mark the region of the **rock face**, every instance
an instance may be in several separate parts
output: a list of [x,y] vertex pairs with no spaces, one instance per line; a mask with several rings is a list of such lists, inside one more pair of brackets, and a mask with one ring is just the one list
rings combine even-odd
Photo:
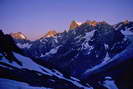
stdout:
[[[24,54],[31,58],[26,57],[16,53],[12,54],[23,64],[18,67],[19,62],[18,64],[15,59],[13,63],[9,63],[6,60],[10,59],[10,57],[7,57],[0,50],[0,64],[0,71],[1,69],[0,77],[8,78],[14,80],[25,82],[31,85],[38,86],[43,86],[51,88],[60,89],[97,89],[112,89],[111,87],[122,89],[133,89],[133,85],[132,84],[133,80],[132,78],[133,72],[131,69],[133,66],[133,58],[132,54],[133,50],[133,32],[132,30],[133,26],[133,22],[127,21],[122,22],[115,25],[111,25],[105,22],[99,22],[87,21],[79,26],[72,30],[65,31],[49,37],[43,37],[39,39],[34,41],[22,40],[15,40],[17,45],[23,50]],[[4,48],[7,50],[6,45],[1,45],[0,49]],[[26,63],[32,64],[30,65]],[[25,74],[26,76],[22,76]],[[83,85],[79,84],[82,83]],[[13,48],[10,52],[13,50]]]
[[14,38],[17,39],[26,40],[27,38],[24,34],[20,32],[15,32],[17,33],[13,33],[9,34]]
[[[96,65],[109,60],[116,55],[123,51],[132,41],[132,22],[125,23],[129,25],[127,25],[123,22],[116,24],[118,25],[113,25],[113,26],[105,22],[88,21],[84,23],[72,30],[64,31],[63,33],[59,33],[54,36],[51,32],[48,33],[53,35],[52,36],[48,37],[45,37],[35,41],[31,42],[28,43],[33,45],[32,46],[27,48],[23,48],[25,52],[25,54],[33,58],[38,58],[45,62],[47,62],[52,65],[64,72],[65,72],[76,77],[80,76],[86,69],[94,67]],[[127,31],[130,31],[130,35],[126,35]],[[77,22],[72,22],[75,23]],[[55,33],[57,32],[52,32]]]
[[44,38],[48,37],[52,37],[58,34],[55,30],[49,30],[51,31],[47,31],[49,32],[45,34],[42,38],[44,37]]
[[[17,46],[14,46],[15,44],[13,40],[11,41],[12,38],[7,37],[9,36],[11,37],[10,35],[6,35],[1,32],[3,31],[0,31],[0,43],[2,40],[2,43],[0,45],[0,89],[84,89],[91,89],[91,87],[86,84],[84,84],[84,85],[79,82],[81,81],[75,78],[70,76],[69,78],[64,77],[64,76],[62,73],[55,69],[54,68],[50,69],[44,66],[44,65],[42,66],[38,64],[32,59],[21,54],[22,53],[15,50],[18,49]],[[10,48],[7,48],[8,47]],[[27,76],[24,76],[25,75]]]
[[71,30],[76,28],[80,26],[82,23],[76,21],[72,21],[69,28]]
[[93,21],[86,21],[85,23],[90,25],[95,26],[100,23],[103,23],[101,22],[96,22],[95,20]]

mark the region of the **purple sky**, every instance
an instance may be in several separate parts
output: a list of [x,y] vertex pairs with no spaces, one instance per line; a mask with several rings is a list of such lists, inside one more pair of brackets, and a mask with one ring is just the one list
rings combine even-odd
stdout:
[[108,23],[113,24],[127,19],[128,20],[132,20],[133,22],[133,0],[0,0],[0,28],[4,29],[4,32],[8,33],[13,32],[22,32],[28,36],[29,38],[33,39],[41,35],[51,29],[57,30],[57,31],[61,32],[68,29],[69,27],[70,22],[73,20],[84,22],[87,20],[107,21]]

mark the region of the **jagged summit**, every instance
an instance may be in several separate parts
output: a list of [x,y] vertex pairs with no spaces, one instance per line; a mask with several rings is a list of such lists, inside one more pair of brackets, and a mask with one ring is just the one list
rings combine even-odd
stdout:
[[108,23],[104,21],[98,22],[94,20],[90,21],[92,20],[88,20],[83,23],[75,21],[72,21],[70,25],[69,29],[72,30],[83,25],[87,24],[88,25],[95,26],[99,25],[108,24]]
[[122,23],[127,24],[130,22],[127,20],[126,20]]
[[91,26],[96,26],[98,22],[97,23],[94,19],[93,21],[88,20],[84,23],[86,24],[93,25]]
[[52,37],[58,34],[59,33],[54,30],[50,30],[41,38],[45,37],[44,38],[48,37]]
[[[12,79],[18,79],[29,84],[41,86],[46,86],[50,88],[61,89],[114,89],[118,89],[117,86],[121,89],[133,89],[132,84],[133,80],[131,80],[133,74],[132,70],[129,69],[133,67],[133,61],[132,63],[133,55],[132,56],[133,48],[133,22],[129,21],[121,22],[115,25],[111,25],[105,22],[87,21],[79,25],[74,21],[77,27],[71,30],[65,31],[61,33],[57,33],[56,31],[52,30],[45,34],[44,37],[31,42],[32,41],[16,41],[17,46],[22,49],[24,53],[27,57],[31,57],[30,59],[15,53],[12,54],[18,59],[18,61],[22,62],[22,66],[20,67],[13,65],[15,61],[9,65],[4,64],[8,62],[6,56],[8,56],[10,57],[10,49],[8,52],[7,44],[3,45],[3,38],[2,36],[0,47],[4,50],[0,55],[0,62],[5,62],[0,64],[0,70],[3,70],[0,74],[2,78],[6,76],[6,78],[11,76]],[[110,82],[112,82],[116,88],[112,88],[105,87],[106,81],[110,87]],[[80,82],[85,85],[92,86],[92,88],[85,88],[79,84]],[[79,88],[75,87],[71,84],[78,84]],[[60,71],[54,71],[55,69]],[[28,77],[23,76],[24,74]],[[29,66],[29,62],[30,64],[32,66]],[[116,82],[117,85],[114,84]],[[6,55],[5,52],[8,54]],[[11,48],[13,47],[8,47]]]
[[108,23],[104,21],[98,22],[94,20],[90,21],[92,20],[88,20],[84,23],[82,24],[88,24],[92,26],[96,26],[102,24],[108,24]]
[[[86,29],[87,26],[91,26],[95,28],[97,28],[101,27],[99,28],[104,27],[102,28],[111,27],[109,28],[113,27],[113,28],[118,30],[122,28],[124,29],[122,30],[126,29],[122,27],[124,27],[128,28],[131,27],[130,30],[133,31],[132,28],[133,30],[132,26],[133,22],[131,21],[126,20],[121,22],[117,24],[112,25],[108,23],[105,21],[100,21],[92,20],[88,20],[82,23],[77,21],[73,20],[70,25],[69,30],[73,30],[77,28],[79,29],[83,29],[85,27]],[[55,30],[49,30],[47,33],[43,34],[36,38],[36,39],[45,38],[56,36],[56,35],[60,33]],[[21,32],[15,32],[17,33],[12,33],[10,34],[13,38],[18,39],[28,40],[27,39],[27,37]],[[63,33],[62,31],[61,33]]]
[[69,28],[70,30],[74,29],[78,27],[82,24],[81,22],[73,21],[72,21]]
[[12,33],[10,34],[13,38],[18,39],[25,39],[26,41],[27,37],[21,32],[15,32],[17,33]]

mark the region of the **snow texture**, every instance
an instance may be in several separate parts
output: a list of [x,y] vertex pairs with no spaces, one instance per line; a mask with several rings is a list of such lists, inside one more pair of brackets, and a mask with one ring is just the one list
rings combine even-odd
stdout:
[[57,52],[60,46],[57,46],[57,47],[50,50],[49,52],[45,53],[44,57],[46,55],[58,53]]
[[118,88],[113,80],[111,80],[112,78],[108,76],[104,78],[107,79],[103,82],[103,86],[104,86],[109,89],[118,89]]
[[[64,77],[63,74],[62,75],[59,71],[55,70],[54,71],[54,72],[51,70],[45,67],[43,67],[37,64],[30,59],[30,58],[22,56],[22,55],[15,53],[14,54],[17,59],[21,59],[21,61],[23,64],[23,66],[20,66],[14,62],[13,63],[9,63],[6,58],[3,57],[1,61],[2,62],[13,65],[14,66],[21,69],[24,68],[32,70],[35,70],[47,75],[51,76],[55,76],[61,79],[63,79],[72,83],[76,86],[84,89],[94,89],[89,86],[85,86],[79,83],[80,81],[77,79],[73,77],[74,78],[70,77],[74,80],[69,79]],[[5,66],[0,65],[0,66],[5,67]],[[43,88],[46,89],[48,88]],[[1,53],[0,55],[2,55]],[[1,87],[0,89],[2,89]],[[13,89],[15,89],[14,87]],[[18,87],[17,89],[19,89]]]
[[[109,64],[109,63],[113,63],[113,65],[115,61],[115,63],[119,63],[128,59],[133,58],[132,51],[133,53],[133,44],[132,44],[128,46],[127,49],[118,54],[111,59],[107,61],[97,65],[90,69],[87,69],[84,74],[87,74],[93,72],[91,71],[95,71]],[[107,58],[106,61],[108,59],[108,55],[107,54],[105,58]]]
[[22,82],[20,82],[13,80],[8,79],[0,78],[0,89],[51,89],[53,88],[40,87],[35,87],[31,86],[26,83]]
[[132,32],[128,30],[124,30],[126,31],[121,30],[121,33],[125,35],[125,36],[129,35],[133,35],[133,32]]
[[17,43],[17,46],[20,48],[26,48],[28,49],[33,45],[28,43],[20,44],[22,43]]

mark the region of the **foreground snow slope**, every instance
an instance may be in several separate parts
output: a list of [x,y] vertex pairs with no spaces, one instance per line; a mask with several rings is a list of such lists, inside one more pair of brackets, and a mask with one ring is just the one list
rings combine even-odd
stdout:
[[[54,77],[59,79],[60,80],[66,81],[72,84],[80,89],[80,88],[87,89],[92,89],[91,87],[87,85],[85,86],[81,84],[80,85],[80,80],[77,79],[72,77],[70,78],[65,78],[63,75],[63,74],[56,70],[55,69],[51,70],[47,68],[37,64],[29,58],[21,55],[17,53],[13,52],[15,53],[13,53],[16,58],[20,61],[22,62],[23,66],[21,66],[14,62],[13,63],[9,63],[7,59],[1,54],[0,55],[1,56],[3,56],[1,60],[0,61],[1,63],[5,63],[9,65],[14,66],[12,67],[1,64],[0,63],[0,67],[9,69],[13,70],[13,67],[17,68],[21,70],[27,69],[29,70],[38,72],[39,77],[41,74],[42,75],[46,75],[50,77],[51,75],[51,77],[55,76]],[[8,86],[9,84],[9,87],[10,87],[10,83],[12,87],[13,86],[15,88],[12,88],[13,89],[17,88],[16,89],[22,88],[20,89],[35,89],[31,87],[29,88],[25,88],[28,86],[24,84],[24,87],[21,87],[21,84],[21,83],[17,82],[13,80],[11,80],[1,79],[0,82],[1,80],[0,84],[4,86],[1,87],[4,87],[3,89],[10,89],[10,88],[5,88],[7,87],[5,86]],[[15,86],[14,85],[14,83],[16,83],[20,84],[19,86],[18,84],[18,87]],[[6,81],[8,83],[3,83],[2,81]],[[44,88],[40,88],[42,89],[48,89],[46,88],[42,87]],[[53,81],[57,81],[55,80],[50,80]],[[39,89],[39,88],[35,88],[38,89]],[[39,74],[40,71],[40,75]],[[3,88],[0,88],[1,89]]]
[[109,61],[105,62],[102,63],[97,65],[90,69],[87,69],[82,76],[86,77],[99,72],[107,70],[112,67],[116,65],[120,65],[119,64],[128,60],[131,60],[133,57],[132,52],[133,54],[133,42],[132,44],[128,46],[125,50],[115,56],[111,59]]
[[20,82],[13,80],[0,78],[0,89],[51,89],[53,88],[40,87],[35,87],[31,86],[26,83]]

